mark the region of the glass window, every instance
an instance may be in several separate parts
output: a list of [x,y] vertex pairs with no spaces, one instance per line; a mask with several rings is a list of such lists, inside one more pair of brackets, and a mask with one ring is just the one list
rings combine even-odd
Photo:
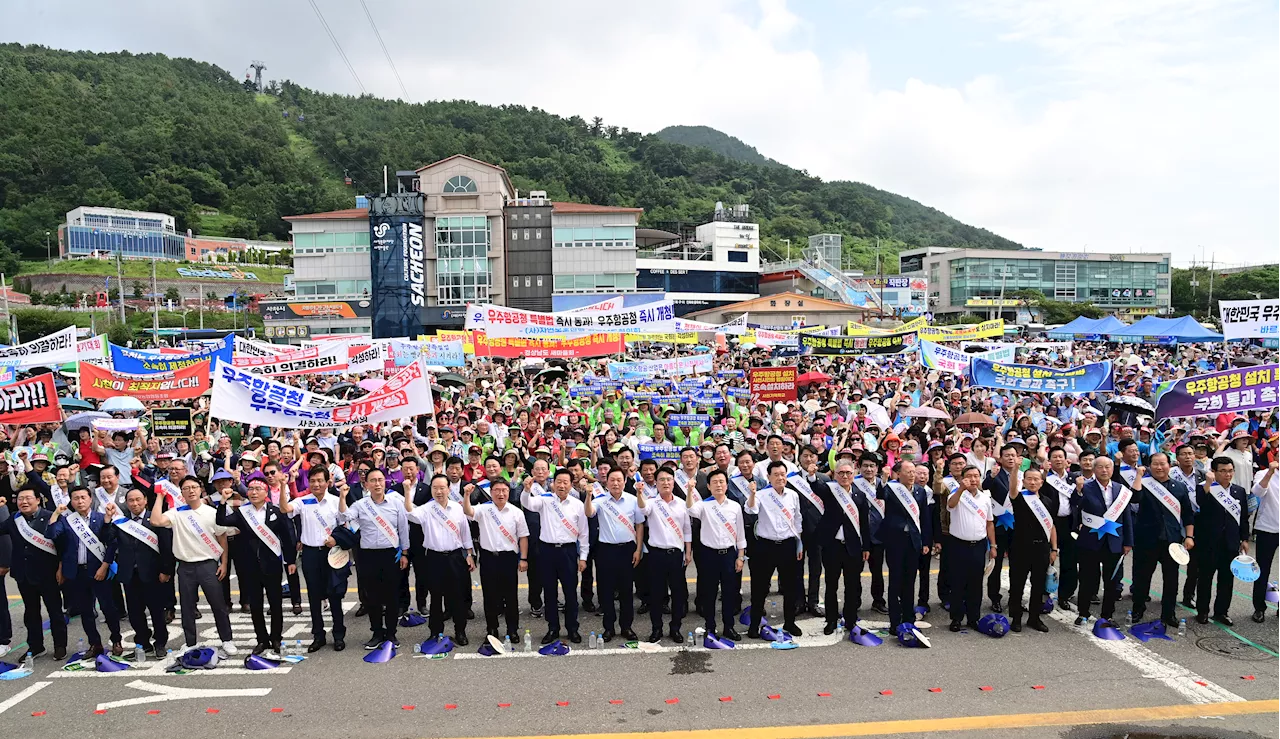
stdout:
[[447,180],[444,186],[443,193],[473,193],[477,191],[476,184],[471,178],[464,175],[458,175]]
[[554,289],[559,290],[573,290],[574,279],[573,275],[554,275]]

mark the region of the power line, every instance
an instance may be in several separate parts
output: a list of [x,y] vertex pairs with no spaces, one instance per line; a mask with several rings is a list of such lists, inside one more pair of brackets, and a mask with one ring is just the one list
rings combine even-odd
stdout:
[[308,0],[324,29],[330,38],[338,53],[363,94],[367,94],[367,90],[363,84],[336,37],[324,17],[315,0]]
[[367,5],[365,0],[360,0],[360,3],[378,42],[393,72],[406,101],[409,102],[409,94],[390,53],[384,42]]

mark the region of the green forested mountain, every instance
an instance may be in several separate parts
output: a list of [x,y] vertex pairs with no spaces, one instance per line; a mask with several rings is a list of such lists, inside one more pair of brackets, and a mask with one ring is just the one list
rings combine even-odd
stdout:
[[753,147],[737,138],[707,126],[690,126],[679,125],[665,127],[653,135],[668,142],[694,147],[703,147],[730,159],[750,164],[780,166],[779,162],[766,157]]
[[176,215],[180,228],[201,232],[201,211],[216,214],[218,232],[244,237],[287,238],[286,215],[352,206],[354,194],[381,190],[382,167],[406,170],[459,152],[505,167],[520,190],[545,189],[552,198],[645,208],[644,222],[705,219],[717,201],[749,204],[762,225],[762,240],[767,254],[781,253],[783,238],[801,246],[810,233],[844,233],[847,260],[869,268],[876,237],[890,254],[905,246],[932,245],[1019,248],[1018,244],[910,200],[859,183],[823,181],[782,165],[744,163],[702,147],[691,147],[577,116],[568,119],[520,106],[491,107],[465,101],[439,101],[419,104],[321,93],[287,82],[271,84],[266,95],[255,93],[224,70],[206,63],[151,54],[68,52],[32,46],[0,45],[0,267],[11,273],[13,255],[44,258],[44,232],[54,230],[69,209],[84,204],[158,210]]

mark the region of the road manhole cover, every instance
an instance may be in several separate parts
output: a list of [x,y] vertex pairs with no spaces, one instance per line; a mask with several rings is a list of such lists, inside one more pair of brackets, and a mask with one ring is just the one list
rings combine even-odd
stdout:
[[1271,659],[1270,656],[1256,648],[1229,636],[1211,636],[1198,639],[1196,644],[1199,648],[1212,654],[1226,657],[1231,659],[1247,661],[1265,661]]

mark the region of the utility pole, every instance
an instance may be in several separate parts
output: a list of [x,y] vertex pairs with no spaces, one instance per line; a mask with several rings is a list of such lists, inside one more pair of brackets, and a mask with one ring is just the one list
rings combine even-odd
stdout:
[[46,250],[47,262],[52,262],[51,255],[50,232],[46,230],[45,232],[46,246]]
[[152,259],[152,282],[153,304],[153,343],[158,346],[159,342],[158,334],[159,328],[159,319],[158,315],[159,305],[159,300],[156,273],[156,260]]
[[204,331],[204,293],[202,284],[197,284],[199,302],[200,320],[200,329]]
[[258,93],[263,92],[262,79],[262,72],[267,68],[264,61],[257,60],[253,60],[250,65],[255,71],[255,86]]
[[3,273],[0,273],[0,289],[3,289],[3,300],[6,319],[10,335],[10,345],[16,345],[19,343],[17,335],[16,325],[9,307],[8,294],[9,290]]
[[1210,273],[1209,276],[1210,277],[1208,293],[1208,305],[1206,315],[1211,317],[1214,313],[1213,300],[1213,293],[1215,273],[1215,255],[1211,253]]
[[121,258],[119,252],[116,252],[117,289],[120,303],[120,320],[122,324],[126,323],[124,296],[123,292],[124,286],[122,275]]
[[786,245],[786,259],[789,263],[790,259],[790,255],[791,241],[790,239],[782,239]]
[[879,283],[879,306],[880,316],[883,320],[884,314],[884,302],[883,298],[884,288],[884,284],[883,265],[881,257],[880,244],[878,236],[876,238],[876,259],[877,275]]

